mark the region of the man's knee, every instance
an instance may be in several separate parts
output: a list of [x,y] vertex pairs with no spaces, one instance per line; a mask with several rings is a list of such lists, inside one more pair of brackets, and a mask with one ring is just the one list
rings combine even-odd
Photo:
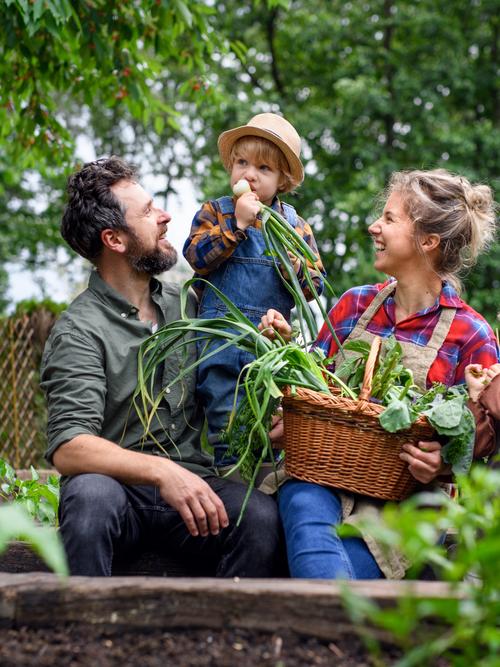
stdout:
[[277,503],[272,497],[256,490],[252,492],[244,514],[241,521],[241,528],[245,535],[245,540],[250,549],[253,542],[259,549],[272,551],[277,548],[281,534]]
[[61,496],[61,506],[60,513],[61,523],[76,522],[79,530],[83,533],[92,532],[100,526],[123,515],[126,509],[127,503],[126,495],[123,486],[116,480],[108,476],[97,474],[81,474],[69,479],[64,485]]

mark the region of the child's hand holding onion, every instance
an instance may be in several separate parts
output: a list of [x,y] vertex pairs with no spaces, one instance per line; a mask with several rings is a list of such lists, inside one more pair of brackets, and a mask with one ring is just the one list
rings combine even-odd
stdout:
[[234,195],[238,198],[236,203],[235,210],[236,223],[238,228],[244,231],[255,222],[256,217],[260,212],[262,208],[257,195],[251,189],[249,184],[244,178],[234,183],[233,190]]

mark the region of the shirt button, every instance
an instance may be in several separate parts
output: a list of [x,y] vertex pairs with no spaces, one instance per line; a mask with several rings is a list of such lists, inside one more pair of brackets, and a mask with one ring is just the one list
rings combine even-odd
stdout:
[[123,312],[122,311],[121,316],[122,318],[126,318],[127,317],[127,313]]

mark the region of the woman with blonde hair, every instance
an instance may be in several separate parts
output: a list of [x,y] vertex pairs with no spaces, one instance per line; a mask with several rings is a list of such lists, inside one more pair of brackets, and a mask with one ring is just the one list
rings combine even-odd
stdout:
[[[393,173],[386,191],[386,202],[382,214],[368,229],[374,243],[376,269],[390,276],[384,283],[351,288],[344,293],[328,315],[341,343],[355,339],[371,342],[374,336],[388,337],[393,334],[403,348],[403,363],[413,371],[416,384],[425,389],[437,381],[449,386],[464,382],[466,365],[473,363],[488,367],[499,361],[499,350],[493,331],[484,318],[461,299],[459,273],[473,264],[479,254],[493,239],[495,231],[495,213],[491,189],[485,185],[473,185],[467,179],[440,169],[429,171],[410,171]],[[279,491],[280,512],[285,531],[290,572],[293,577],[310,578],[403,578],[408,565],[398,554],[383,553],[369,534],[363,532],[362,537],[340,539],[334,527],[344,522],[355,525],[358,514],[379,509],[383,502],[290,478]],[[404,444],[400,457],[407,462],[411,473],[420,483],[427,484],[450,472],[441,457],[441,445],[437,442]],[[315,344],[331,358],[338,352],[337,344],[325,323]],[[289,334],[289,328],[277,312],[270,310],[262,321],[261,328],[271,327],[285,335]]]

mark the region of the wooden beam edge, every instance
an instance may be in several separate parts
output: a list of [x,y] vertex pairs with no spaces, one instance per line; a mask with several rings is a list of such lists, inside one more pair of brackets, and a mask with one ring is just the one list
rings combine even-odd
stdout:
[[164,628],[196,627],[213,629],[233,627],[263,630],[271,632],[288,630],[325,639],[333,639],[345,633],[357,631],[344,606],[341,596],[341,586],[348,586],[350,591],[379,602],[384,606],[392,606],[408,591],[420,598],[463,598],[466,591],[443,582],[413,581],[366,581],[344,582],[278,579],[169,579],[153,577],[124,577],[102,578],[76,577],[61,578],[51,574],[32,574],[0,574],[0,627],[18,628],[24,625],[41,627],[67,623],[97,626],[103,629]]

